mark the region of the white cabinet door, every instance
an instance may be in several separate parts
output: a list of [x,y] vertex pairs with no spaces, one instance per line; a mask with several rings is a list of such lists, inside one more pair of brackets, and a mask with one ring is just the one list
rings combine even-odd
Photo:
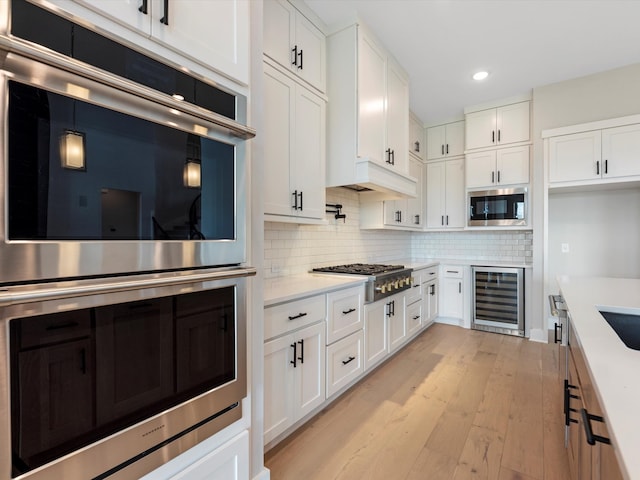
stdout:
[[496,181],[496,174],[495,170],[496,160],[496,150],[486,150],[484,151],[471,153],[466,155],[466,184],[467,188],[475,188],[495,185]]
[[287,335],[264,343],[264,439],[267,444],[295,422],[294,395],[294,376],[292,368],[293,356],[293,347],[295,339],[292,335]]
[[601,170],[603,178],[610,178],[640,175],[640,125],[630,125],[619,127],[606,129],[602,130],[602,149]]
[[424,311],[424,322],[428,324],[432,323],[438,315],[439,312],[438,307],[438,280],[433,280],[424,284],[424,305],[423,303]]
[[309,413],[325,401],[325,383],[326,379],[325,362],[326,347],[325,342],[325,323],[318,323],[295,333],[296,349],[296,369],[296,390],[294,394],[295,402],[295,417],[296,421]]
[[364,349],[364,369],[367,371],[385,358],[389,354],[388,335],[388,325],[387,316],[388,306],[387,302],[376,302],[365,306]]
[[446,207],[445,222],[445,226],[449,228],[462,228],[465,224],[465,201],[464,168],[464,159],[457,159],[446,161],[446,188],[445,203]]
[[326,62],[326,46],[324,34],[293,6],[285,0],[270,0],[264,2],[264,32],[263,37],[265,54],[322,92],[325,92],[326,82],[325,68]]
[[441,158],[459,156],[464,154],[464,141],[465,135],[464,131],[465,125],[465,121],[461,121],[448,124],[427,128],[427,159],[429,160]]
[[358,157],[371,159],[380,163],[385,163],[386,138],[385,123],[386,78],[386,55],[377,45],[364,34],[360,34],[358,40]]
[[326,158],[325,147],[326,102],[305,88],[297,85],[295,108],[295,122],[292,134],[294,138],[294,155],[291,162],[292,177],[294,181],[294,189],[301,193],[298,212],[298,216],[315,219],[323,219],[325,215],[325,156]]
[[549,182],[559,182],[590,180],[600,178],[600,169],[601,145],[602,141],[601,130],[586,132],[549,138]]
[[488,187],[502,185],[521,184],[529,182],[529,146],[510,147],[492,150],[488,150],[471,153],[466,156],[466,184],[467,188]]
[[392,167],[405,173],[408,169],[408,153],[405,147],[407,139],[409,135],[409,90],[408,81],[400,68],[391,59],[387,59],[387,93],[386,128],[387,144],[385,150],[390,149],[392,153]]
[[527,101],[470,113],[466,115],[466,150],[510,144],[511,143],[526,142],[530,140],[530,124],[529,101]]
[[[169,47],[197,60],[205,65],[213,67],[248,83],[249,45],[249,0],[217,0],[213,2],[206,0],[151,0],[151,35]],[[164,18],[167,24],[161,23]]]
[[465,140],[467,150],[486,147],[490,147],[496,144],[496,109],[489,109],[470,113],[465,116],[466,127]]
[[445,218],[446,184],[445,186],[446,174],[445,162],[438,162],[434,163],[430,163],[426,165],[426,224],[427,228],[443,228],[445,224]]
[[293,149],[293,119],[295,114],[294,105],[296,96],[295,91],[296,87],[294,82],[265,63],[264,68],[264,102],[265,118],[269,119],[264,126],[264,181],[262,182],[264,190],[264,210],[266,214],[283,215],[288,216],[293,214],[292,209],[292,190],[290,182],[290,165]]
[[76,2],[98,12],[105,17],[138,31],[145,36],[149,36],[151,32],[151,5],[148,4],[146,13],[143,11],[142,2],[133,2],[130,0],[73,0]]
[[500,107],[496,109],[496,120],[497,136],[496,143],[502,145],[520,142],[526,142],[530,140],[530,115],[529,108],[530,102],[527,101]]
[[321,322],[264,343],[265,354],[264,366],[265,380],[265,411],[264,442],[268,443],[298,420],[323,403],[325,396],[325,323]]
[[409,136],[409,152],[424,161],[426,160],[425,130],[421,121],[413,115],[410,115]]
[[170,480],[249,480],[249,435],[246,430],[194,463],[176,475],[172,476]]
[[419,161],[413,159],[409,159],[409,174],[413,177],[417,179],[417,192],[415,198],[410,198],[406,200],[406,225],[409,227],[421,230],[425,223],[424,202],[424,165]]
[[265,123],[264,149],[265,169],[265,176],[263,184],[265,189],[265,214],[277,215],[298,218],[323,219],[325,212],[325,174],[326,102],[265,62],[265,113],[269,121]]
[[464,290],[463,286],[464,278],[464,270],[460,267],[441,266],[443,273],[441,282],[442,288],[442,296],[440,306],[440,315],[444,317],[453,318],[462,320],[464,315]]
[[403,293],[388,298],[387,306],[387,313],[389,328],[389,351],[392,352],[396,351],[407,340],[407,327],[405,311],[405,294]]

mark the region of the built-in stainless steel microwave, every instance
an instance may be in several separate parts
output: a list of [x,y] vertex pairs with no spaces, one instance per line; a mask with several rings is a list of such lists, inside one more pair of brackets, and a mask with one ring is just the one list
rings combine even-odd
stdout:
[[468,192],[468,221],[467,225],[472,227],[481,226],[526,226],[528,222],[528,210],[527,206],[528,198],[528,189],[522,188],[503,189],[480,191],[472,191]]

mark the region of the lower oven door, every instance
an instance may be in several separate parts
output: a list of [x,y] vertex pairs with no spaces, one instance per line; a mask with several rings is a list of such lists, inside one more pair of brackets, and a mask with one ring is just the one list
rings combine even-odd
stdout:
[[500,333],[524,336],[524,277],[522,268],[509,268],[481,267],[473,266],[472,271],[473,278],[472,301],[472,328]]
[[31,289],[15,287],[5,294],[6,304],[0,308],[3,327],[0,331],[0,390],[9,394],[0,396],[0,435],[9,440],[0,446],[0,480],[17,477],[33,479],[70,478],[138,478],[242,417],[240,401],[246,396],[246,277],[255,271],[240,268],[230,271],[214,271],[148,276],[138,279],[62,283],[52,286],[36,286]]

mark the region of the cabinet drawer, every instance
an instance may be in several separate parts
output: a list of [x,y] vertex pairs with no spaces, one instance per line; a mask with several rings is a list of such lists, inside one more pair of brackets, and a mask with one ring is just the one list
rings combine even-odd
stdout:
[[442,269],[442,276],[446,278],[457,278],[462,279],[463,277],[463,268],[458,266],[443,266]]
[[265,340],[281,335],[285,333],[316,322],[326,318],[325,294],[311,297],[305,298],[266,308],[264,314],[265,318],[264,335]]
[[436,265],[422,270],[422,275],[421,279],[422,283],[428,282],[438,278],[438,268],[440,268]]
[[363,373],[363,342],[364,338],[363,331],[361,330],[327,347],[327,396],[328,398],[357,378]]
[[35,317],[25,320],[20,323],[20,347],[25,348],[48,344],[56,342],[62,342],[90,335],[91,325],[90,310],[87,309],[51,314]]
[[406,291],[406,304],[408,305],[418,301],[422,298],[422,277],[424,270],[420,270],[412,272],[411,282],[412,280],[411,288]]
[[419,330],[421,326],[423,321],[422,316],[423,316],[422,312],[423,302],[417,302],[407,306],[406,314],[406,325],[407,335],[410,336]]
[[342,338],[363,328],[363,287],[361,286],[327,294],[327,310],[329,314],[327,321],[327,344],[330,344]]

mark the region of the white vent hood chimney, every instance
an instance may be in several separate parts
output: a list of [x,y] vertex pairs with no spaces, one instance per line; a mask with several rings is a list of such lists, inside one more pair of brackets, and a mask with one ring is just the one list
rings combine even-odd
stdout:
[[353,171],[345,178],[344,176],[342,181],[334,182],[328,181],[327,187],[336,187],[340,186],[359,191],[363,199],[374,201],[389,200],[405,198],[415,198],[417,193],[417,179],[401,172],[392,170],[385,167],[374,161],[367,159],[358,158],[355,163]]

